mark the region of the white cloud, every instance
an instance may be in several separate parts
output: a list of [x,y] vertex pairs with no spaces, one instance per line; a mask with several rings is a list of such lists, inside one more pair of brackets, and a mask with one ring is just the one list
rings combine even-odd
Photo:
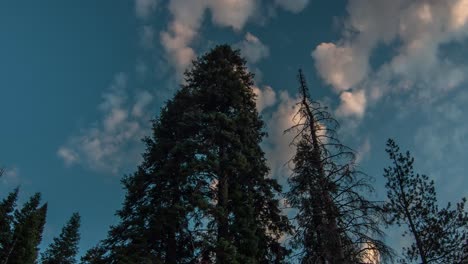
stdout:
[[158,2],[158,0],[135,0],[135,11],[138,18],[144,19],[148,18],[156,9]]
[[200,27],[206,10],[210,10],[213,21],[217,26],[230,27],[236,30],[242,29],[247,22],[254,14],[257,5],[257,1],[251,0],[193,0],[189,1],[183,0],[171,0],[169,4],[169,10],[174,19],[169,23],[169,28],[160,34],[162,44],[168,56],[169,61],[173,64],[179,75],[187,68],[195,57],[195,52],[191,46],[193,40],[198,36]]
[[295,149],[291,144],[294,136],[294,132],[284,134],[284,131],[290,128],[298,122],[295,117],[298,110],[297,99],[292,97],[285,91],[281,91],[279,94],[279,100],[278,108],[273,113],[266,123],[269,135],[266,142],[265,150],[267,159],[271,170],[272,176],[282,182],[284,182],[291,174],[291,164],[287,162],[293,157]]
[[118,173],[120,169],[128,165],[134,166],[140,158],[140,153],[142,149],[141,139],[144,135],[145,130],[150,126],[149,122],[151,112],[146,110],[152,101],[153,97],[148,91],[142,91],[138,93],[129,91],[126,74],[121,73],[116,75],[111,86],[106,91],[103,95],[103,102],[98,106],[102,115],[102,119],[84,128],[76,135],[70,137],[66,143],[58,148],[57,154],[67,165],[80,164],[95,170]]
[[184,71],[195,57],[195,51],[188,46],[196,35],[196,29],[190,27],[181,23],[175,21],[171,24],[168,32],[161,32],[161,42],[167,53],[170,61],[174,66],[179,75],[184,72]]
[[210,9],[212,14],[212,18],[214,23],[221,26],[231,27],[236,30],[242,29],[248,20],[254,13],[257,5],[257,1],[253,0],[207,0],[207,5]]
[[248,62],[254,64],[261,60],[261,59],[265,58],[269,56],[269,50],[268,46],[267,46],[261,42],[259,38],[252,34],[248,32],[245,36],[245,39],[237,45],[240,49],[242,51],[242,55],[245,57]]
[[254,94],[255,93],[256,97],[256,101],[257,111],[261,113],[264,109],[269,107],[275,104],[276,100],[276,94],[272,87],[268,86],[264,86],[263,89],[257,88],[259,87],[254,86],[253,89]]
[[308,5],[309,1],[310,0],[275,0],[275,4],[279,5],[281,7],[286,10],[294,13],[298,13],[304,10],[307,5]]
[[322,43],[313,51],[312,55],[314,58],[316,67],[320,75],[324,78],[325,82],[333,86],[338,91],[346,90],[349,89],[361,81],[365,76],[367,74],[368,68],[367,58],[363,54],[359,54],[355,49],[345,46],[337,46],[332,43]]
[[366,106],[366,99],[365,94],[363,90],[358,90],[360,91],[352,92],[346,91],[341,93],[340,97],[341,103],[339,107],[335,113],[339,116],[346,117],[353,116],[361,118],[364,114]]
[[[358,88],[366,90],[366,103],[373,105],[384,95],[390,92],[400,92],[412,94],[406,98],[423,98],[430,102],[444,94],[448,90],[456,88],[465,81],[468,71],[468,67],[455,58],[445,56],[441,51],[446,44],[463,43],[468,36],[468,16],[468,0],[427,1],[411,1],[397,0],[391,1],[377,0],[350,0],[347,8],[349,15],[345,20],[343,32],[341,39],[334,43],[323,43],[316,47],[312,53],[320,76],[328,84],[332,85],[336,92],[340,92]],[[371,70],[369,62],[375,50],[378,45],[386,45],[390,50],[388,58],[375,68]],[[361,108],[356,108],[355,112],[360,115]],[[351,101],[342,99],[343,104]]]
[[71,149],[63,146],[58,149],[57,154],[63,160],[67,166],[77,163],[79,158],[77,153],[76,153]]
[[153,100],[154,98],[152,94],[151,94],[147,91],[143,91],[138,94],[137,94],[134,105],[132,109],[132,115],[137,118],[142,117],[144,116],[145,112],[144,112],[149,105]]
[[468,0],[459,0],[453,5],[451,10],[452,14],[452,20],[451,22],[454,29],[459,29],[463,27],[466,27],[468,20]]
[[14,168],[7,168],[4,172],[2,176],[0,179],[4,185],[12,186],[17,185],[20,183],[20,179],[19,174],[20,176],[19,169],[16,167],[12,167]]

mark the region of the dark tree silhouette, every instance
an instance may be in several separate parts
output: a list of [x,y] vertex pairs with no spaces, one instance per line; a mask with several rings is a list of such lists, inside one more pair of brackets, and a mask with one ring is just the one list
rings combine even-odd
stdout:
[[41,194],[36,193],[23,205],[22,209],[14,212],[12,233],[8,243],[2,251],[1,254],[2,258],[0,263],[5,264],[32,264],[36,263],[38,252],[38,246],[42,239],[42,235],[46,217],[47,209],[47,204],[40,206]]
[[296,148],[296,153],[291,161],[293,166],[293,175],[289,178],[290,189],[287,195],[288,202],[292,208],[296,208],[298,212],[295,218],[296,231],[293,240],[293,245],[299,252],[300,263],[362,263],[368,254],[378,251],[381,256],[387,258],[391,256],[391,251],[380,239],[383,234],[379,226],[381,215],[380,205],[368,199],[362,194],[373,190],[366,175],[357,170],[355,163],[355,152],[341,143],[335,134],[339,123],[319,103],[311,99],[303,74],[299,70],[300,95],[299,109],[294,118],[296,124],[286,132],[295,133],[295,137],[292,143]]
[[79,230],[80,226],[80,216],[78,213],[74,213],[63,228],[58,238],[57,236],[41,256],[41,264],[73,264],[77,262],[75,258],[78,251],[78,245],[80,238]]
[[18,198],[19,189],[17,188],[8,195],[5,199],[1,201],[0,206],[0,263],[7,258],[8,253],[9,254],[13,239],[13,229],[12,231],[14,220],[14,216],[13,214],[16,207],[16,203]]
[[406,225],[408,229],[403,235],[409,235],[414,239],[410,247],[402,249],[405,259],[401,262],[408,262],[419,261],[424,264],[431,263],[466,263],[468,259],[468,214],[464,211],[466,198],[464,198],[457,204],[456,208],[452,208],[450,202],[445,208],[439,209],[434,183],[427,175],[415,174],[413,167],[414,159],[409,152],[401,153],[399,148],[393,140],[389,139],[386,150],[393,164],[384,170],[384,175],[387,180],[386,184],[388,201],[385,205],[385,209],[389,216],[388,220],[389,224]]
[[109,263],[282,263],[287,251],[278,241],[280,236],[289,230],[288,219],[280,213],[277,196],[281,189],[277,182],[269,178],[264,154],[259,145],[265,134],[262,130],[263,126],[255,107],[254,94],[252,90],[253,79],[238,51],[233,51],[228,45],[220,45],[193,62],[193,68],[185,73],[186,82],[162,110],[159,118],[154,120],[152,135],[145,139],[146,151],[143,155],[144,160],[136,172],[123,180],[127,193],[123,208],[117,212],[122,221],[112,228],[107,239],[87,255],[86,261],[93,259]]

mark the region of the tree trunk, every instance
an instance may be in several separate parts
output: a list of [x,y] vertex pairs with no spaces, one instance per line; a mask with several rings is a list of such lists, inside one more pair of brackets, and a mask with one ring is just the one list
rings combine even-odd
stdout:
[[228,197],[228,182],[225,176],[221,176],[223,177],[219,180],[218,187],[218,208],[220,213],[218,223],[218,235],[217,240],[218,240],[217,259],[217,263],[220,264],[226,263],[226,252],[224,251],[224,247],[219,244],[223,244],[228,241],[228,217],[227,213]]

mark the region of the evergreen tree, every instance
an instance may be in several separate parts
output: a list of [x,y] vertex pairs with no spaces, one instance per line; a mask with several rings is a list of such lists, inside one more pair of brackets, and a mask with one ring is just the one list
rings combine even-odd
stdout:
[[268,170],[264,156],[259,144],[265,135],[262,131],[263,126],[255,107],[252,74],[248,73],[243,59],[227,45],[221,45],[195,61],[191,70],[186,73],[186,82],[162,110],[159,118],[153,122],[153,135],[145,139],[146,149],[143,162],[135,173],[122,180],[127,192],[123,208],[117,212],[122,221],[111,229],[108,239],[88,255],[109,263],[282,263],[287,251],[278,241],[280,236],[289,229],[287,218],[281,215],[276,197],[280,190],[278,183],[268,177]]
[[336,135],[338,124],[327,111],[326,108],[311,99],[303,74],[299,70],[300,96],[299,109],[294,118],[296,123],[288,132],[298,132],[292,143],[296,146],[296,153],[292,159],[293,166],[293,174],[289,179],[290,189],[287,195],[287,200],[291,207],[297,209],[298,213],[295,217],[296,232],[293,238],[293,245],[299,252],[300,263],[361,263],[373,251],[378,251],[381,256],[386,257],[390,256],[390,250],[379,238],[383,234],[379,227],[380,212],[378,204],[367,199],[362,192],[373,192],[367,176],[356,169],[354,151],[340,143]]
[[13,230],[12,230],[14,218],[13,214],[15,209],[18,196],[19,189],[17,188],[7,196],[8,197],[1,201],[0,206],[0,264],[5,259],[9,251],[9,246],[11,245],[13,236]]
[[36,193],[23,205],[22,209],[14,212],[13,235],[11,241],[6,252],[6,257],[2,260],[1,264],[32,264],[36,263],[38,252],[38,246],[42,239],[42,235],[47,211],[47,204],[40,206],[41,194]]
[[106,249],[99,245],[88,250],[84,256],[82,256],[81,260],[81,264],[105,264],[110,262],[103,256],[106,254]]
[[466,263],[468,259],[468,214],[464,211],[466,198],[457,204],[456,208],[451,208],[450,202],[445,208],[438,209],[436,193],[434,183],[427,175],[415,174],[413,167],[414,159],[409,152],[402,154],[394,141],[389,138],[386,150],[393,164],[384,170],[384,175],[387,180],[386,184],[388,201],[385,208],[389,216],[389,224],[406,225],[409,229],[403,234],[412,236],[414,242],[407,248],[402,249],[405,259],[401,262],[408,262],[419,261],[424,264],[431,263]]
[[200,109],[197,114],[198,124],[197,134],[200,149],[198,151],[200,168],[210,182],[217,183],[211,185],[213,192],[208,196],[215,201],[208,205],[207,216],[210,221],[208,227],[213,226],[215,235],[208,240],[211,244],[203,250],[212,252],[216,257],[216,263],[269,263],[282,262],[286,253],[285,249],[279,244],[278,239],[289,227],[286,217],[281,215],[276,197],[281,189],[276,181],[268,178],[268,170],[263,152],[259,145],[265,135],[262,131],[264,125],[256,110],[253,90],[253,75],[247,71],[244,60],[239,55],[239,51],[234,51],[227,45],[217,47],[207,54],[194,62],[193,69],[186,74],[187,85],[183,87],[182,92],[193,98],[193,103]]
[[78,251],[78,245],[80,237],[79,231],[80,225],[80,216],[78,213],[74,213],[71,217],[67,224],[63,227],[59,237],[54,238],[53,243],[49,245],[48,249],[42,254],[41,259],[42,259],[41,264],[72,264],[76,263],[75,257]]

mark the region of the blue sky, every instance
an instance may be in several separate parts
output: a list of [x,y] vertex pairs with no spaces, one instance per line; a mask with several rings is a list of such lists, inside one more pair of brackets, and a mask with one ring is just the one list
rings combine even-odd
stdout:
[[[402,148],[411,150],[416,158],[416,167],[420,172],[429,174],[436,182],[441,202],[455,201],[468,194],[467,170],[468,119],[463,115],[468,109],[468,0],[429,1],[379,0],[320,1],[304,0],[129,0],[125,1],[105,0],[59,0],[37,1],[16,0],[0,2],[0,116],[3,125],[0,131],[0,163],[8,168],[7,174],[0,182],[0,189],[3,194],[21,184],[21,200],[38,191],[50,205],[43,244],[48,244],[71,214],[77,210],[83,217],[81,251],[85,250],[104,238],[110,224],[115,223],[114,211],[120,207],[124,194],[119,181],[123,175],[131,173],[138,164],[143,147],[139,139],[149,133],[149,120],[157,114],[164,101],[171,97],[181,80],[181,74],[191,60],[217,44],[228,43],[240,48],[256,78],[257,105],[263,116],[269,136],[263,144],[273,176],[284,182],[289,171],[283,165],[292,152],[288,147],[289,138],[281,132],[290,125],[297,85],[296,76],[298,67],[304,69],[313,97],[328,105],[342,125],[340,132],[343,142],[357,150],[361,169],[376,178],[377,200],[384,197],[382,171],[388,163],[384,150],[386,138],[395,138]],[[388,239],[398,248],[399,236],[393,234]]]

